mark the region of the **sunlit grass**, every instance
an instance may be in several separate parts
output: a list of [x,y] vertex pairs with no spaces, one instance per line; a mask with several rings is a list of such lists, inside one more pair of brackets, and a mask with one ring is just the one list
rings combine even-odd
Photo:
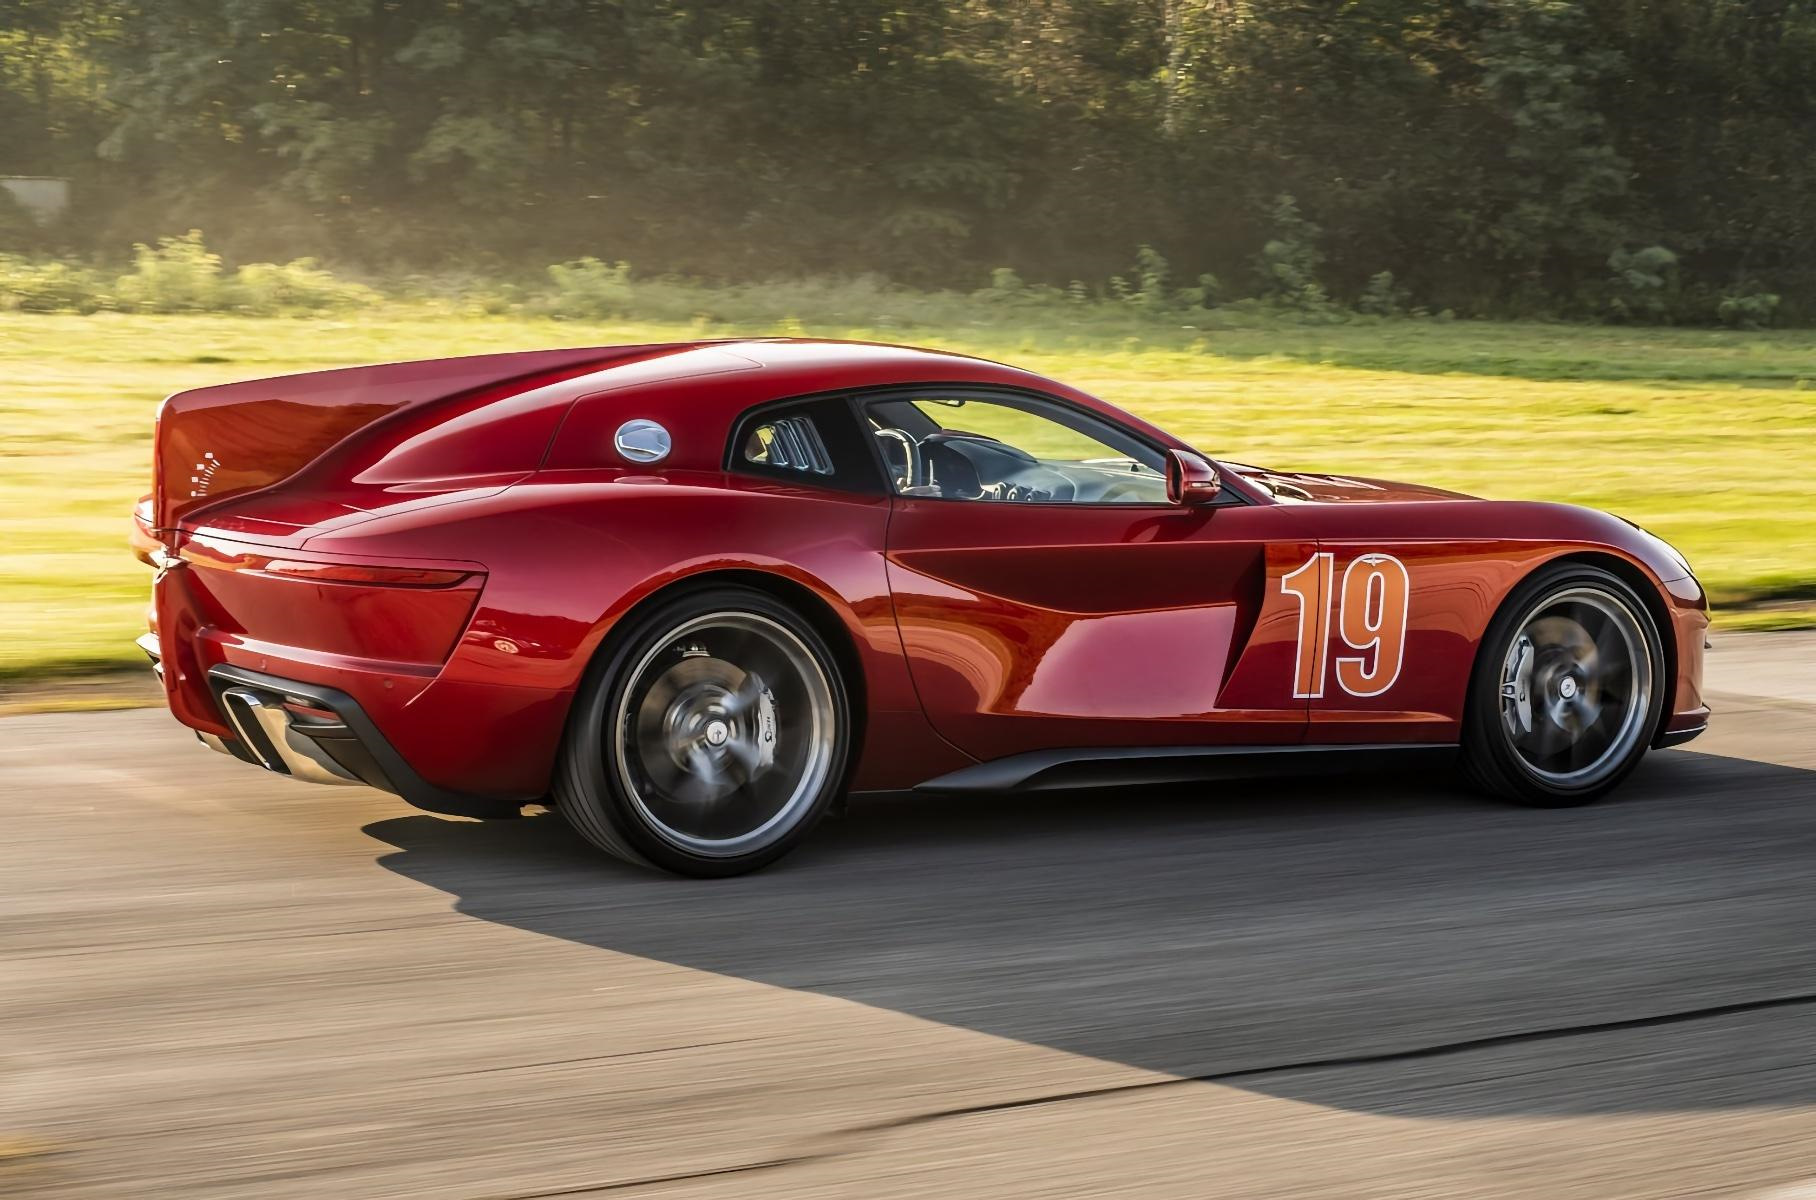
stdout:
[[[790,324],[811,334],[933,344],[1006,360],[1064,379],[1139,413],[1220,457],[1275,466],[1397,476],[1494,497],[1550,498],[1602,507],[1644,524],[1683,549],[1735,624],[1808,624],[1811,610],[1763,608],[1756,602],[1775,596],[1816,600],[1816,333],[1625,330],[1454,321],[1205,329],[1115,321],[1049,326],[967,322],[959,309],[949,327],[876,327],[853,321]],[[455,314],[396,306],[337,320],[121,316],[0,316],[0,675],[131,664],[150,576],[124,549],[127,510],[149,487],[149,437],[154,404],[171,390],[331,365],[540,347],[783,332],[774,325],[587,323]]]

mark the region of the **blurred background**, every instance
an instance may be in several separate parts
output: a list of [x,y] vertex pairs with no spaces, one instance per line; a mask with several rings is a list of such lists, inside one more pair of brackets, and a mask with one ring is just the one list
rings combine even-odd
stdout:
[[1082,0],[667,3],[662,0],[8,0],[0,6],[0,328],[7,444],[0,462],[0,682],[130,664],[144,579],[117,546],[121,515],[143,490],[151,408],[162,394],[199,384],[336,364],[528,347],[748,333],[805,333],[927,343],[1010,359],[1094,389],[1229,459],[1411,477],[1488,495],[1546,497],[1611,507],[1683,546],[1732,627],[1801,626],[1816,615],[1816,6],[1796,0]]
[[[310,256],[364,272],[474,271],[499,288],[540,286],[543,265],[587,256],[630,263],[634,274],[726,281],[867,274],[924,288],[1032,285],[1213,306],[1249,297],[1302,307],[1758,325],[1816,315],[1816,14],[1794,0],[1366,0],[1284,3],[1267,0],[853,0],[833,5],[784,0],[405,3],[291,0],[11,0],[0,51],[0,158],[9,174],[68,178],[69,214],[54,230],[25,229],[7,212],[9,247],[120,255],[131,244],[200,227],[212,248],[238,263]],[[155,305],[160,298],[133,287],[121,300]]]

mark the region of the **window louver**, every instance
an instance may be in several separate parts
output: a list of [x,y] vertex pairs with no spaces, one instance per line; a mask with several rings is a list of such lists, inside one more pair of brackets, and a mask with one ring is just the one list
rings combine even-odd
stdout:
[[745,454],[748,460],[770,466],[829,476],[833,474],[832,460],[812,420],[803,416],[782,418],[762,425],[753,431]]

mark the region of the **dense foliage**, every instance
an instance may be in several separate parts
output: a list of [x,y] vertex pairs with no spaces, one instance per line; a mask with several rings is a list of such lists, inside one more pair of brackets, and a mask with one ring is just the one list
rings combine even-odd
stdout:
[[[0,11],[0,173],[71,176],[78,206],[61,227],[39,231],[0,204],[0,250],[85,255],[202,227],[231,262],[316,256],[375,271],[461,266],[506,275],[584,259],[723,280],[869,272],[918,285],[978,287],[990,266],[1013,271],[997,284],[1121,280],[1126,295],[1184,295],[1206,305],[1245,296],[1308,311],[1335,304],[1388,314],[1409,308],[1753,324],[1816,314],[1816,0],[716,0],[10,0]],[[554,281],[569,293],[620,286],[595,265]]]

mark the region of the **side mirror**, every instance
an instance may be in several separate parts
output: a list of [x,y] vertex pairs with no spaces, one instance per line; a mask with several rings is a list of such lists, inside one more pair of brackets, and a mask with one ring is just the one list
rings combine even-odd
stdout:
[[1180,506],[1198,506],[1212,503],[1221,492],[1222,486],[1218,471],[1211,463],[1191,452],[1172,448],[1167,454],[1167,495],[1169,503]]

